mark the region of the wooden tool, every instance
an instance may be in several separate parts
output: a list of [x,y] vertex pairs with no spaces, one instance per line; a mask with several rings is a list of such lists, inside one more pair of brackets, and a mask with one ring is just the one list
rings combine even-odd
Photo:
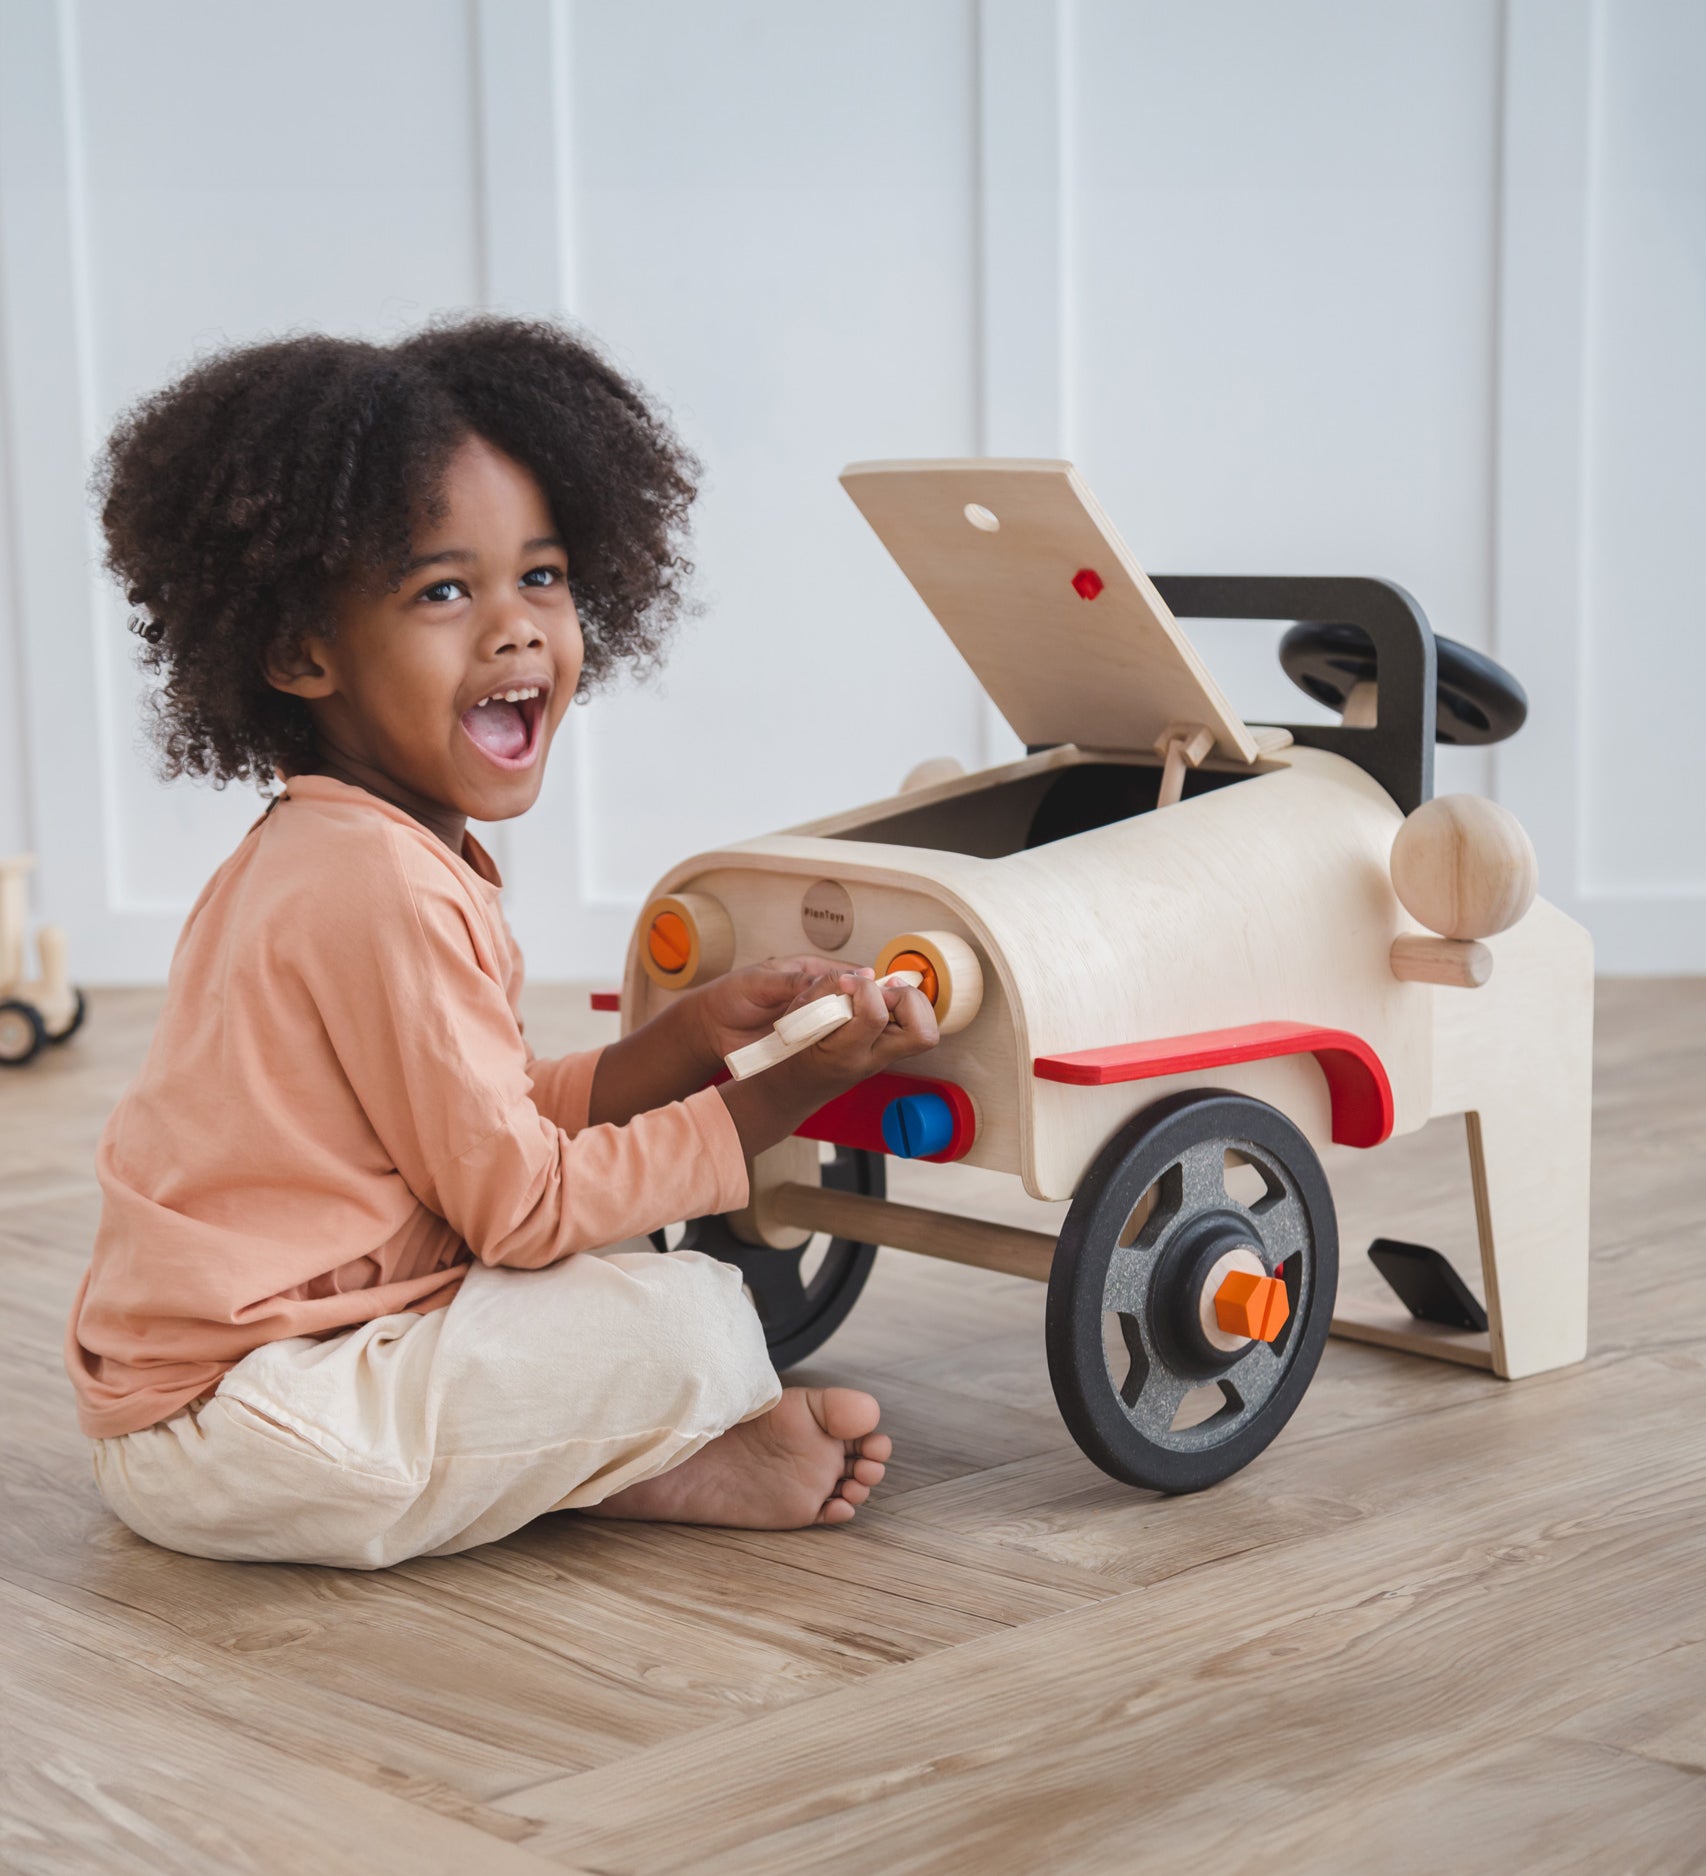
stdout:
[[[810,1047],[852,1019],[852,1001],[846,993],[834,993],[817,999],[783,1015],[774,1026],[771,1034],[730,1053],[724,1060],[734,1080],[745,1080]],[[922,974],[905,970],[892,972],[876,980],[878,987],[919,987]]]

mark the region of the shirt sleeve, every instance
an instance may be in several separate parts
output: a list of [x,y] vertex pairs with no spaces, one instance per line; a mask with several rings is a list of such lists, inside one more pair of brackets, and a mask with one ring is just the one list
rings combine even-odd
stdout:
[[303,963],[329,1037],[381,1147],[421,1202],[444,1217],[484,1264],[536,1268],[688,1217],[737,1209],[747,1200],[747,1171],[732,1117],[714,1089],[636,1116],[624,1125],[587,1125],[586,1112],[598,1051],[549,1063],[532,1061],[506,995],[485,916],[452,873],[408,843],[388,841],[389,870],[375,867],[361,905],[345,905]]
[[528,1070],[535,1105],[558,1126],[573,1136],[587,1126],[593,1081],[603,1049],[601,1045],[593,1050],[571,1054],[548,1061],[536,1058],[529,1061]]

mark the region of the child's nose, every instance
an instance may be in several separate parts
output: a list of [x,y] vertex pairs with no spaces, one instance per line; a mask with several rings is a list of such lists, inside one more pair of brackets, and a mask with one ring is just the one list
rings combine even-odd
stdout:
[[492,652],[535,649],[545,645],[545,636],[538,622],[527,613],[500,619],[491,630],[487,649]]

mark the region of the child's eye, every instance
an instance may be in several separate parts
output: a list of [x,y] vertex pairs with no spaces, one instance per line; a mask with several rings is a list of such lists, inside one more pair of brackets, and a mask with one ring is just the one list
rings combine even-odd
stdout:
[[560,583],[564,577],[561,570],[554,566],[545,565],[531,569],[523,576],[523,584],[533,582],[536,575],[546,576],[538,583],[543,584]]
[[422,591],[420,598],[437,603],[446,603],[448,598],[466,590],[462,582],[454,580],[446,580],[435,583]]

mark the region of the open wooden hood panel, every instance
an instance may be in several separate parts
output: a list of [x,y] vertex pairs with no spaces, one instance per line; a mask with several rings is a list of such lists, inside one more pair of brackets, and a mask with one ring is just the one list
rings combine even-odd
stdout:
[[1069,462],[969,459],[859,463],[844,470],[841,483],[1026,745],[1067,743],[1114,751],[1148,750],[1173,725],[1205,726],[1215,737],[1215,754],[1246,762],[1256,759],[1256,743],[1202,663],[1168,608]]

